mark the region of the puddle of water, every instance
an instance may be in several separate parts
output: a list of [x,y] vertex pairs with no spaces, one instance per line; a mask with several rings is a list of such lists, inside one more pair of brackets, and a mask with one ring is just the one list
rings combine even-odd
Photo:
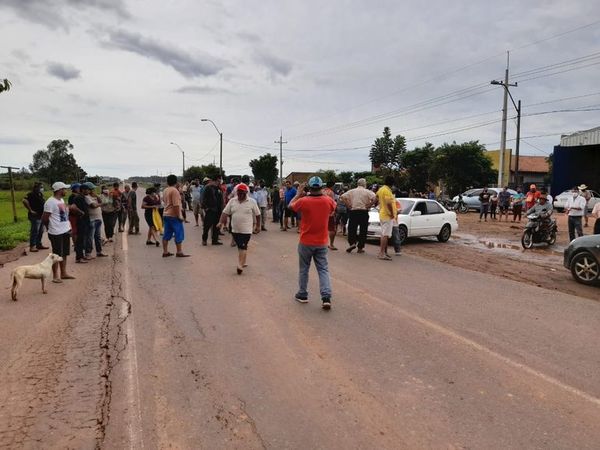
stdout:
[[548,257],[549,256],[560,256],[562,257],[564,249],[562,246],[549,246],[546,244],[535,244],[533,249],[528,250],[524,250],[520,242],[511,241],[489,238],[482,238],[468,234],[454,234],[455,239],[454,242],[461,245],[483,249],[497,250],[506,253],[510,253],[514,254],[518,252],[521,255],[525,254],[531,256],[535,255]]

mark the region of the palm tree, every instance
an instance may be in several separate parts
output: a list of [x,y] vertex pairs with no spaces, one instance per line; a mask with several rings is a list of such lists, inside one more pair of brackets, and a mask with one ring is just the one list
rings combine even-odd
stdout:
[[0,93],[4,91],[8,91],[10,89],[11,85],[10,81],[7,79],[2,79],[4,80],[0,80]]

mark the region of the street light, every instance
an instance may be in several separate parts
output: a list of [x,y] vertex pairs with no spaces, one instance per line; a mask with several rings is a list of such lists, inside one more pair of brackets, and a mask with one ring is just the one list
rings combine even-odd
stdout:
[[183,149],[177,144],[174,142],[170,142],[171,145],[175,145],[181,151],[182,155],[182,166],[183,170],[182,175],[182,181],[185,177],[185,153]]
[[223,134],[221,133],[216,125],[211,119],[204,118],[200,120],[204,122],[209,122],[213,124],[213,125],[220,137],[220,159],[219,172],[222,179],[223,179],[222,160],[222,152]]
[[489,83],[492,85],[498,85],[503,86],[506,92],[510,98],[517,113],[517,124],[516,143],[516,147],[515,151],[516,155],[515,168],[515,182],[518,186],[519,182],[519,162],[520,140],[520,134],[521,112],[521,99],[516,104],[508,87],[518,87],[518,81],[513,84],[509,83],[505,83],[504,81],[493,80]]

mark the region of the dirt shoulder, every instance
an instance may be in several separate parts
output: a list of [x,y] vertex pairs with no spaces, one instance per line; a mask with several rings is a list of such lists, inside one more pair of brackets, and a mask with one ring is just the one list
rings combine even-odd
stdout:
[[[520,243],[521,235],[525,220],[519,223],[492,221],[479,223],[478,214],[470,213],[459,216],[459,229],[447,244],[441,244],[434,239],[408,239],[402,250],[408,254],[431,259],[474,271],[481,272],[541,287],[595,300],[600,299],[600,289],[579,284],[571,276],[570,272],[562,266],[564,248],[568,245],[568,235],[565,215],[556,214],[559,230],[557,244],[551,247],[541,245],[533,250],[522,250]],[[590,220],[590,227],[584,229],[584,233],[591,233],[593,220]]]

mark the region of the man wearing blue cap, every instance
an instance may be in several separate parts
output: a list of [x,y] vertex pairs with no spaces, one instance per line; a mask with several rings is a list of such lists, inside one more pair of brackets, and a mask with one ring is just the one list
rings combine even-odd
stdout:
[[327,259],[329,239],[328,226],[329,218],[336,208],[335,200],[322,194],[323,181],[317,176],[311,178],[308,183],[309,189],[308,195],[304,190],[305,185],[300,186],[295,196],[289,205],[290,209],[297,213],[301,213],[302,217],[300,224],[300,241],[298,245],[299,263],[299,289],[295,296],[296,300],[301,303],[308,303],[308,293],[307,289],[310,265],[313,258],[319,277],[320,291],[323,309],[327,310],[331,309],[331,298],[332,294]]

